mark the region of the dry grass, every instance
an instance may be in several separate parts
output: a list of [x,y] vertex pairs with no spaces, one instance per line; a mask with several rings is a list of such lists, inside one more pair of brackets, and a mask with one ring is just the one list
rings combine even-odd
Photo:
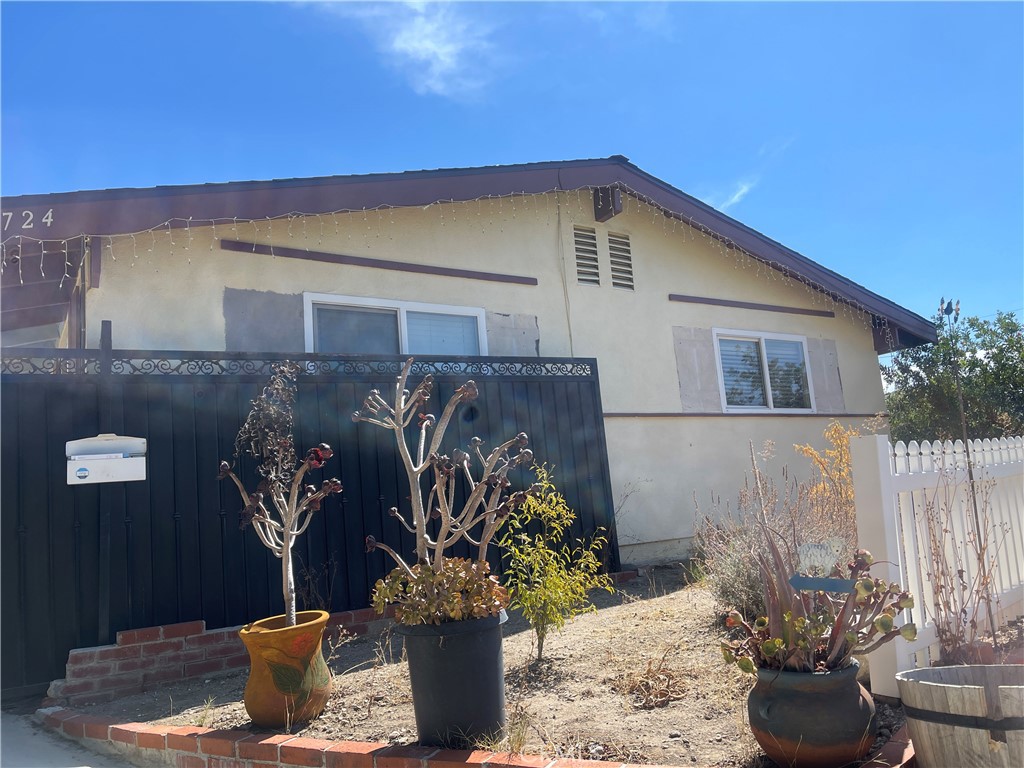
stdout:
[[[482,746],[488,749],[538,754],[548,757],[568,757],[666,765],[735,766],[755,767],[756,748],[745,722],[746,696],[752,680],[722,661],[719,649],[720,632],[714,600],[702,585],[688,586],[684,567],[659,569],[629,584],[618,595],[595,594],[599,612],[581,617],[547,639],[544,660],[537,662],[534,635],[521,617],[513,616],[504,628],[508,732],[504,738]],[[339,647],[331,664],[335,688],[324,715],[294,732],[312,738],[410,743],[416,738],[407,667],[402,657],[400,640],[387,633],[355,638]],[[239,702],[245,677],[194,681],[96,708],[95,712],[127,717],[129,721],[188,724],[200,715],[208,695],[218,701],[209,714],[211,728],[249,728],[249,720]],[[167,717],[168,693],[174,696],[175,716]]]

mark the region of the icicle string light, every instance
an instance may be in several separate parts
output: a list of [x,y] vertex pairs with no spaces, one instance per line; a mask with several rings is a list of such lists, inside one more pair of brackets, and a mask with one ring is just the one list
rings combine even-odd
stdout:
[[[680,235],[690,242],[700,242],[732,261],[733,269],[753,269],[760,279],[776,281],[786,286],[803,285],[810,295],[813,305],[825,307],[848,320],[872,326],[871,311],[855,300],[844,298],[812,279],[795,273],[781,263],[755,255],[692,217],[666,208],[647,196],[623,184],[616,186],[622,193],[623,214],[642,217],[655,227],[660,221],[664,232]],[[380,241],[382,226],[388,226],[391,241],[396,210],[411,208],[382,204],[374,207],[317,212],[291,211],[274,217],[266,216],[261,219],[174,217],[147,229],[97,237],[115,262],[114,240],[131,239],[132,256],[138,257],[138,236],[148,234],[151,240],[145,252],[152,253],[157,246],[157,233],[166,232],[171,256],[177,244],[173,230],[184,228],[186,237],[185,251],[191,264],[192,228],[212,227],[211,253],[222,236],[216,226],[229,227],[233,236],[239,237],[241,227],[251,227],[253,234],[253,252],[261,239],[269,246],[273,255],[274,242],[273,223],[284,221],[289,240],[294,240],[293,219],[300,219],[305,250],[309,250],[308,220],[316,217],[319,225],[319,246],[324,240],[324,216],[333,219],[335,235],[340,237],[342,227],[338,217],[362,213],[362,227],[344,227],[349,241],[354,232],[362,228],[366,248],[372,247],[372,241]],[[517,192],[501,195],[487,195],[468,200],[440,199],[431,203],[411,207],[425,211],[437,210],[443,230],[458,222],[459,206],[476,206],[475,217],[483,226],[483,207],[487,208],[486,227],[495,227],[503,233],[506,216],[514,220],[532,211],[536,216],[544,212],[543,198],[552,195],[568,204],[575,195],[575,206],[579,219],[589,218],[595,187],[583,186],[571,190],[555,189],[535,193]],[[22,280],[20,255],[22,244],[33,241],[44,247],[45,239],[18,234],[0,240],[0,274],[16,262]],[[896,347],[892,329],[883,321],[880,331],[886,335],[891,347]],[[266,231],[261,231],[259,222],[267,222]]]

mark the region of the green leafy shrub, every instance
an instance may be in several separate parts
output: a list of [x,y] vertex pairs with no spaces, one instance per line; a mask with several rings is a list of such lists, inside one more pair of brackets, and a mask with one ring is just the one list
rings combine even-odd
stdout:
[[[557,492],[546,465],[533,468],[537,478],[538,494],[529,498],[509,516],[500,544],[504,548],[506,561],[505,581],[509,594],[511,606],[520,610],[535,632],[538,645],[537,659],[542,659],[545,638],[551,628],[559,630],[576,616],[597,610],[587,597],[595,588],[614,592],[609,575],[599,573],[601,566],[600,554],[607,542],[601,528],[590,541],[576,540],[575,545],[564,541],[575,516],[562,495]],[[534,520],[540,524],[540,532],[531,536],[526,529]]]

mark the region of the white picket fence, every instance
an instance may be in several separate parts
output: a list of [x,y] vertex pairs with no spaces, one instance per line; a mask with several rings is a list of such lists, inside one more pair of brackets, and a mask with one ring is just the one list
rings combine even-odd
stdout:
[[[870,654],[872,693],[898,697],[894,673],[927,665],[938,656],[937,636],[932,618],[932,583],[928,576],[929,564],[926,515],[929,509],[948,513],[949,542],[964,542],[974,529],[974,513],[969,492],[967,452],[962,442],[917,442],[890,444],[885,436],[870,435],[850,439],[859,545],[871,551],[877,563],[871,570],[875,576],[900,583],[914,595],[915,607],[906,612],[918,628],[918,640],[909,643],[899,638]],[[992,571],[995,621],[1000,626],[1024,613],[1024,437],[970,441],[969,452],[978,498],[979,519],[988,523],[990,548],[996,563]],[[958,546],[968,584],[979,568],[970,547]],[[983,607],[978,616],[979,627],[988,628],[988,613]]]

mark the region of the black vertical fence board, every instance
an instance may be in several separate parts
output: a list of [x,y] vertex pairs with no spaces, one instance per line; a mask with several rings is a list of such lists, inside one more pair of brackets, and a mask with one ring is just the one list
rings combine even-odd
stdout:
[[[22,416],[18,424],[18,439],[22,457],[18,463],[21,506],[18,525],[19,538],[26,551],[34,554],[23,561],[20,585],[22,618],[26,649],[24,664],[25,682],[36,681],[51,668],[54,655],[53,618],[50,608],[50,593],[57,585],[51,582],[49,506],[51,485],[65,478],[55,474],[58,468],[49,466],[46,461],[48,436],[44,430],[48,389],[41,387],[26,389],[19,404]],[[4,625],[12,622],[6,615]]]
[[[592,429],[583,426],[575,432],[578,446],[577,454],[580,458],[581,470],[579,475],[581,506],[578,520],[582,530],[593,530],[601,525],[597,522],[602,512],[596,507],[601,496],[600,488],[594,488],[594,476],[590,471],[590,463],[597,450],[596,437]],[[579,419],[581,426],[585,424],[585,403],[588,388],[587,384],[575,384],[576,391],[572,403],[574,418]]]
[[51,582],[54,586],[51,592],[50,612],[53,619],[52,628],[55,653],[75,643],[81,633],[75,589],[75,514],[73,489],[66,484],[66,439],[61,439],[72,422],[73,414],[73,392],[69,384],[50,393],[47,401],[45,434],[47,442],[45,465],[51,469],[50,492],[50,503],[45,511],[49,515],[50,537],[49,561]]
[[[133,514],[139,521],[136,530],[137,539],[144,539],[147,547],[137,546],[138,557],[133,565],[138,575],[137,592],[146,602],[151,625],[164,624],[177,622],[177,585],[174,520],[173,516],[177,502],[174,491],[174,481],[177,470],[174,463],[173,425],[176,419],[170,387],[153,381],[148,387],[149,434],[161,437],[149,449],[151,457],[148,476],[149,500],[148,510],[134,510]],[[148,549],[149,563],[140,563]],[[188,384],[181,384],[178,389],[189,389]]]
[[[128,504],[126,483],[106,483],[98,485],[99,507],[101,521],[99,566],[101,578],[98,597],[101,614],[99,627],[101,643],[114,643],[117,631],[133,625],[130,609],[133,588],[133,574],[129,567],[136,554],[129,549],[129,540],[134,548],[134,533],[127,522],[131,519]],[[104,432],[135,436],[144,436],[129,432],[125,420],[125,412],[144,420],[146,415],[146,401],[138,386],[102,374],[99,378],[99,429]],[[109,528],[104,532],[104,518],[109,518]],[[138,488],[131,491],[133,497],[140,493]],[[143,424],[132,423],[133,427],[145,428]],[[105,611],[108,617],[105,623],[101,613]],[[109,550],[105,551],[105,544],[109,544]]]
[[576,493],[579,500],[579,508],[575,510],[582,529],[582,522],[593,523],[593,509],[589,483],[585,474],[587,447],[590,436],[582,420],[579,402],[580,385],[575,382],[567,388],[564,409],[564,416],[570,424],[577,425],[566,434],[572,448],[572,454],[574,458],[573,479]]
[[[507,415],[513,406],[511,388],[507,382],[501,382],[487,387],[486,397],[478,398],[475,405],[481,411],[476,423],[477,428],[470,437],[476,436],[486,441],[479,447],[484,459],[495,446],[495,441],[503,441],[525,429],[518,429],[513,433],[510,429],[511,420]],[[495,547],[487,557],[495,573],[501,573],[501,556]],[[472,460],[478,466],[479,460],[474,456]]]
[[[231,496],[228,509],[234,512],[227,515],[227,524],[224,537],[225,581],[227,620],[228,625],[244,624],[253,620],[253,612],[259,606],[263,608],[263,615],[275,615],[281,611],[273,609],[266,593],[270,577],[264,552],[256,550],[255,546],[263,547],[252,530],[239,530],[237,513],[245,504],[232,488]],[[252,401],[263,387],[246,383],[238,387],[234,404],[236,429],[243,424],[250,409]],[[235,471],[250,494],[255,491],[257,480],[257,462],[250,457],[243,455],[238,458]],[[230,480],[223,480],[225,487],[233,485]],[[230,411],[227,415],[230,421]]]
[[133,587],[128,568],[131,554],[128,550],[128,530],[125,522],[127,511],[126,491],[123,484],[102,484],[98,487],[100,514],[104,514],[104,509],[109,510],[110,520],[108,536],[109,550],[106,554],[106,566],[103,562],[104,552],[102,545],[104,534],[102,521],[100,535],[100,569],[108,571],[109,579],[105,588],[101,580],[99,601],[108,600],[107,623],[99,625],[101,641],[105,643],[115,643],[117,629],[130,627],[132,623],[129,613],[129,603]]
[[[117,630],[203,618],[209,628],[239,625],[283,610],[280,565],[251,530],[238,530],[238,513],[244,504],[232,482],[216,478],[219,460],[232,460],[235,434],[268,378],[266,360],[253,356],[207,353],[113,352],[113,373],[100,375],[92,362],[44,372],[5,367],[8,360],[26,355],[4,353],[0,552],[4,610],[1,675],[4,695],[61,677],[69,648],[113,642]],[[326,501],[297,546],[296,580],[302,588],[301,568],[317,573],[316,591],[333,611],[367,606],[373,583],[394,567],[381,551],[366,555],[363,540],[370,533],[412,559],[415,537],[387,512],[394,505],[410,516],[409,485],[391,432],[371,424],[352,422],[350,416],[372,387],[393,399],[396,360],[348,366],[349,358],[309,357],[311,374],[300,374],[295,436],[298,458],[318,442],[328,442],[336,453],[323,469],[307,474],[307,485],[338,476],[345,490]],[[537,460],[555,466],[555,484],[580,516],[583,533],[610,521],[611,507],[598,386],[593,361],[511,361],[501,358],[477,358],[492,370],[464,373],[475,361],[435,362],[435,388],[427,410],[439,417],[450,394],[469,377],[478,382],[479,399],[459,407],[439,451],[467,450],[473,435],[484,439],[483,454],[521,430],[527,433]],[[67,487],[64,442],[108,431],[148,438],[147,481]],[[254,460],[243,457],[235,468],[250,491],[258,481]],[[30,358],[65,354],[83,361],[95,356],[93,351],[34,350]],[[533,482],[533,474],[526,467],[512,472],[513,490]],[[463,541],[451,554],[471,556],[476,550]],[[405,435],[413,452],[418,431],[414,423]],[[456,504],[464,500],[468,489],[459,485]],[[407,388],[413,389],[423,374],[414,373]],[[134,371],[124,358],[144,361]],[[173,362],[160,365],[148,361],[160,356]],[[498,555],[492,546],[489,559],[497,566]],[[101,522],[109,518],[106,544]]]
[[175,621],[186,621],[186,617],[201,615],[201,581],[194,554],[199,551],[198,531],[199,476],[202,468],[197,459],[197,428],[216,416],[206,408],[208,402],[207,389],[201,381],[190,386],[171,387],[173,418],[172,430],[173,452],[173,490],[175,501],[173,515],[174,547],[173,566],[176,576]]
[[[341,499],[335,494],[325,499],[320,512],[315,513],[324,532],[318,541],[321,566],[318,582],[321,596],[330,610],[336,610],[336,606],[350,604],[347,591],[344,595],[337,594],[345,575],[342,561],[350,558],[335,557],[334,551],[345,552],[344,525]],[[342,415],[339,410],[338,388],[328,381],[317,386],[317,398],[320,405],[320,433],[331,438],[324,438],[335,452],[325,467],[325,477],[339,479],[344,487],[344,467],[340,460],[341,446],[337,439],[339,419]]]
[[[313,513],[306,530],[296,543],[294,550],[297,554],[293,569],[297,593],[312,592],[319,596],[319,601],[323,601],[328,588],[329,576],[325,568],[327,532],[326,513],[331,507],[322,503],[321,509]],[[332,444],[333,438],[326,437],[329,433],[324,429],[326,394],[320,382],[312,381],[299,386],[297,405],[296,441],[296,453],[299,461],[303,460],[308,450],[322,443]],[[319,489],[324,481],[334,476],[338,460],[332,456],[320,470],[309,470],[303,480],[303,485]]]
[[556,434],[561,447],[557,473],[556,484],[567,499],[574,499],[568,504],[578,516],[584,513],[580,508],[586,504],[581,485],[576,455],[576,436],[585,426],[575,420],[571,404],[575,397],[576,382],[571,382],[556,390],[554,400],[554,411],[557,416],[557,422],[550,427]]
[[[360,437],[368,433],[372,435],[367,444],[367,451],[360,455],[363,514],[368,520],[368,534],[381,541],[396,541],[395,529],[398,523],[386,512],[393,506],[397,506],[402,514],[409,516],[408,503],[401,503],[399,497],[404,498],[409,492],[404,486],[386,495],[382,485],[382,461],[391,461],[393,455],[390,451],[394,439],[391,432],[372,424],[359,423]],[[374,565],[380,564],[382,556],[389,557],[381,552],[370,553]],[[406,547],[392,545],[401,556],[407,556]],[[390,570],[391,563],[387,562],[387,570]]]
[[230,395],[237,385],[224,381],[210,380],[211,390],[206,398],[212,405],[216,418],[211,418],[205,426],[208,439],[201,441],[197,447],[197,489],[200,495],[198,501],[199,570],[203,581],[202,614],[210,627],[227,626],[225,576],[226,562],[223,556],[223,532],[228,526],[228,521],[240,507],[240,496],[231,481],[217,479],[219,463],[223,460],[231,463],[233,436],[225,432],[220,415],[224,413],[233,399]]
[[[99,485],[85,485],[71,488],[77,524],[76,551],[78,558],[75,588],[79,624],[81,628],[78,643],[80,647],[95,646],[99,641],[99,617],[98,613],[99,597]],[[73,418],[63,442],[99,434],[99,389],[96,382],[81,376],[73,379]]]
[[[125,619],[112,624],[113,631],[159,623],[155,615],[154,572],[165,567],[160,551],[165,544],[159,530],[153,528],[152,517],[156,510],[167,504],[166,487],[170,469],[166,459],[170,446],[166,420],[168,405],[160,388],[142,380],[125,382],[123,400],[125,404],[123,429],[117,433],[131,436],[147,436],[147,478],[143,481],[112,485],[123,494],[125,504],[122,525],[125,539],[124,590],[127,599]],[[118,583],[112,580],[111,595],[117,591]]]
[[0,405],[2,432],[0,436],[0,507],[3,511],[0,527],[0,593],[6,618],[0,625],[0,678],[6,688],[17,689],[25,684],[25,639],[20,615],[24,609],[21,594],[22,543],[18,532],[21,504],[20,497],[21,485],[18,473],[19,461],[24,458],[20,451],[17,437],[20,432],[22,394],[26,385],[12,384],[0,389]]
[[[359,490],[359,454],[355,431],[356,425],[351,421],[350,412],[355,409],[357,401],[356,388],[350,382],[339,382],[334,388],[333,401],[338,409],[333,435],[337,435],[337,445],[333,444],[338,478],[342,483],[342,492],[335,497],[337,508],[336,528],[337,536],[331,540],[327,560],[337,565],[337,580],[334,587],[335,605],[352,605],[354,596],[369,594],[366,555],[362,554],[365,535],[362,507],[357,495]],[[347,411],[341,403],[348,404]]]
[[[621,566],[619,556],[610,471],[608,465],[607,439],[602,419],[587,418],[588,428],[588,439],[591,440],[588,465],[589,469],[588,478],[592,485],[592,499],[596,515],[595,522],[596,527],[603,528],[606,539],[604,563],[610,571],[617,572]],[[585,385],[581,384],[582,394],[581,399],[582,411],[585,416],[603,413],[599,382],[599,374],[596,361],[593,362],[593,377]]]

